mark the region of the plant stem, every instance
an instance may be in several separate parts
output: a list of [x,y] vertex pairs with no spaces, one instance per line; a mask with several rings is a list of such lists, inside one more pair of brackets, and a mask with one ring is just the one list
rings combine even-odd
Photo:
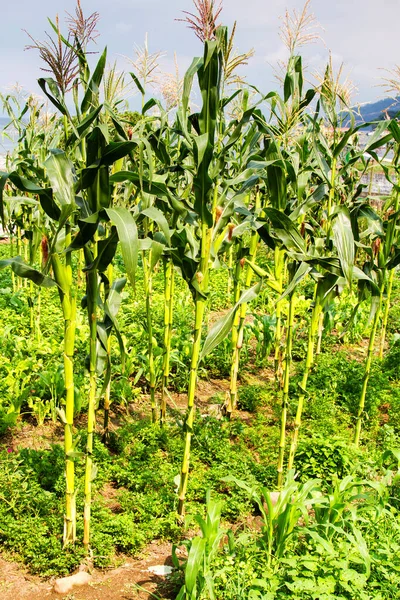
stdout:
[[[14,253],[14,237],[10,226],[10,236],[9,234],[10,240],[10,257],[13,257]],[[13,295],[16,291],[16,285],[15,274],[13,270],[11,272],[12,283],[12,287]]]
[[228,255],[228,274],[227,293],[227,297],[230,298],[231,294],[232,286],[232,282],[233,262],[233,244],[231,244],[229,248]]
[[[381,334],[379,358],[382,359],[383,357],[386,338],[387,325],[390,309],[390,305],[395,272],[395,267],[390,272],[387,290],[387,295],[383,320]],[[399,209],[400,199],[400,191],[396,186],[394,207],[393,208],[395,217],[389,222],[386,235],[385,246],[385,253],[388,257],[392,249],[398,219],[397,214]]]
[[160,419],[161,425],[165,425],[166,415],[166,403],[168,392],[168,384],[170,372],[170,358],[172,333],[173,315],[174,272],[172,258],[167,258],[164,263],[164,292],[165,296],[164,303],[164,347],[163,368],[162,391],[160,414]]
[[[66,487],[66,504],[64,522],[64,533],[63,537],[64,547],[76,541],[76,518],[74,461],[71,455],[74,449],[73,442],[73,425],[75,400],[74,395],[74,383],[73,360],[75,341],[76,319],[76,300],[73,288],[71,258],[71,253],[67,252],[64,266],[56,253],[52,257],[52,263],[54,275],[58,285],[64,320],[64,346],[63,350],[64,370],[64,379],[66,392],[65,409],[64,440]],[[71,240],[71,234],[69,226],[66,227],[65,247],[69,247]]]
[[376,334],[381,313],[383,295],[385,283],[383,278],[380,289],[378,304],[374,317],[372,328],[370,334],[369,343],[365,368],[361,393],[359,401],[354,439],[354,444],[358,447],[360,439],[362,420],[365,404],[366,394],[371,370]]
[[395,268],[390,271],[387,290],[387,295],[382,325],[380,343],[379,357],[382,361],[384,353],[388,320],[390,309],[392,291],[395,273]]
[[[247,314],[247,303],[242,303],[238,309],[239,322],[237,326],[237,333],[235,337],[232,331],[232,339],[233,349],[231,365],[230,384],[230,389],[226,415],[230,420],[232,412],[236,407],[237,403],[237,382],[241,349],[242,349],[246,314]],[[253,263],[256,257],[258,241],[258,234],[255,229],[252,233],[249,248],[249,262]],[[250,287],[253,273],[249,264],[245,264],[245,287],[246,291]],[[255,210],[257,211],[260,205],[260,193],[256,192]]]
[[[108,440],[109,434],[109,416],[111,401],[111,376],[105,389],[104,400],[104,411],[103,434],[103,441],[105,444]],[[107,340],[107,351],[108,359],[111,364],[111,352],[112,336],[110,331]],[[113,276],[113,266],[111,262],[107,268],[107,277],[110,285],[111,285]]]
[[157,408],[155,394],[156,379],[154,362],[153,339],[152,301],[152,282],[151,259],[152,251],[150,248],[149,253],[149,258],[145,257],[145,252],[143,252],[143,268],[144,284],[146,304],[146,320],[147,324],[148,346],[149,376],[150,400],[151,403],[152,419],[153,424],[157,422]]
[[[96,269],[92,269],[86,272],[87,290],[87,307],[90,333],[89,346],[89,398],[87,422],[87,434],[84,497],[84,533],[83,544],[88,551],[90,538],[90,520],[91,510],[92,480],[94,479],[93,458],[92,460],[96,404],[97,378],[97,309],[98,277]],[[85,256],[87,265],[92,262],[92,257],[89,250],[85,247]]]
[[[178,515],[182,517],[184,513],[184,504],[188,481],[191,441],[193,427],[195,408],[195,399],[198,369],[201,346],[201,339],[202,329],[206,304],[206,297],[208,290],[209,268],[209,262],[211,246],[211,238],[212,228],[208,228],[206,223],[203,221],[201,231],[201,255],[199,269],[196,274],[200,291],[196,291],[195,296],[195,318],[194,339],[192,351],[188,390],[188,395],[187,414],[185,420],[185,440],[184,451],[178,495]],[[217,185],[214,193],[217,194]]]
[[295,298],[295,294],[293,291],[289,300],[289,308],[287,320],[286,345],[285,352],[284,386],[283,388],[282,403],[281,422],[278,463],[277,471],[278,473],[278,489],[281,489],[283,484],[283,472],[284,456],[286,440],[286,428],[288,405],[290,372],[292,360],[292,344],[294,320]]
[[40,286],[37,291],[36,313],[35,323],[36,337],[37,343],[40,344],[41,342],[41,295]]
[[[21,252],[21,229],[18,225],[17,227],[16,246],[16,252],[17,256],[20,256]],[[16,287],[17,291],[21,289],[21,282],[19,277],[17,277],[16,280]]]
[[324,328],[323,323],[324,325],[324,313],[325,312],[321,311],[319,316],[318,331],[316,354],[317,355],[321,354],[322,336]]
[[[232,326],[231,339],[231,345],[232,351],[230,375],[230,391],[228,395],[228,400],[226,410],[227,417],[230,419],[231,415],[236,404],[237,396],[237,376],[239,365],[239,353],[237,348],[239,336],[240,316],[240,310],[238,309],[235,314]],[[234,285],[233,304],[235,305],[239,300],[241,292],[241,283],[243,272],[243,263],[241,259],[242,241],[240,240],[238,244],[237,253],[236,252],[237,259],[234,278]]]
[[[337,167],[337,159],[333,157],[332,161],[331,174],[331,186],[329,190],[328,203],[327,209],[328,221],[329,222],[329,219],[332,213],[334,197],[335,195],[335,183]],[[328,229],[329,227],[329,223],[328,224]]]
[[302,379],[300,386],[300,391],[294,425],[294,429],[289,453],[288,466],[288,471],[293,468],[295,454],[297,448],[299,432],[301,424],[301,420],[307,384],[309,374],[314,361],[314,348],[318,329],[319,317],[322,308],[317,299],[317,283],[315,284],[314,299],[314,303],[309,331],[308,342],[305,366]]
[[[282,318],[282,300],[277,302],[275,315],[276,315],[275,343],[274,362],[275,377],[279,388],[282,387],[282,354],[281,350],[282,328],[281,324]],[[277,247],[275,249],[275,258],[274,263],[275,279],[279,288],[278,294],[281,295],[283,291],[283,282],[284,260],[284,252]]]

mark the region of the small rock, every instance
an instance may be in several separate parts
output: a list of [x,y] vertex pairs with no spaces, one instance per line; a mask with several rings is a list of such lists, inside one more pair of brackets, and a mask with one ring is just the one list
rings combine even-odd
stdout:
[[148,568],[148,571],[156,575],[161,576],[167,576],[171,574],[173,570],[174,569],[170,566],[166,565],[156,565]]
[[80,572],[74,575],[62,578],[56,579],[54,586],[54,591],[59,594],[67,594],[76,586],[82,586],[88,584],[92,580],[92,576],[88,573],[84,572]]

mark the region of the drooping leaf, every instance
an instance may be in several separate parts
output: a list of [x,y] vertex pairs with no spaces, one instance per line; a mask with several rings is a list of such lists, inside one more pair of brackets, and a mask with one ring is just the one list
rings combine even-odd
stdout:
[[138,78],[133,72],[129,72],[139,91],[143,96],[145,95],[145,91]]
[[[288,250],[291,250],[305,252],[306,247],[304,239],[301,236],[296,227],[294,222],[283,212],[274,208],[268,208],[264,210],[272,224],[274,232]],[[259,237],[262,237],[261,232]]]
[[259,293],[261,289],[262,282],[260,281],[254,286],[243,292],[239,300],[228,312],[228,313],[214,324],[209,331],[201,351],[200,359],[202,359],[208,354],[222,341],[226,338],[230,331],[238,308],[241,304],[248,303],[255,299]]
[[14,273],[22,278],[26,278],[32,281],[37,285],[43,287],[53,287],[57,285],[55,281],[51,278],[45,275],[39,271],[24,263],[20,256],[8,259],[0,260],[0,270],[10,266]]
[[132,171],[120,171],[110,176],[110,182],[113,183],[121,182],[125,181],[129,181],[136,185],[138,189],[142,189],[143,192],[162,198],[169,197],[169,191],[167,187],[163,182],[155,180],[151,181],[144,179],[141,181],[138,174]]
[[135,276],[138,259],[138,252],[139,248],[138,241],[138,233],[135,221],[129,210],[123,207],[117,207],[115,208],[107,208],[106,212],[110,220],[115,226],[117,230],[119,239],[121,246],[121,250],[128,278],[132,285],[135,286]]
[[299,266],[293,276],[289,284],[284,292],[279,299],[280,301],[287,296],[293,293],[297,287],[300,282],[311,272],[312,266],[305,262],[301,262]]
[[51,78],[39,78],[38,83],[42,90],[52,103],[62,114],[67,116],[69,113],[61,94],[56,81]]
[[171,243],[169,226],[167,221],[164,215],[160,210],[152,206],[142,211],[141,210],[141,214],[147,217],[158,225],[169,245]]
[[337,249],[338,255],[344,275],[349,285],[351,285],[353,274],[353,269],[355,261],[355,245],[350,216],[347,209],[342,207],[338,210],[332,226],[335,245]]
[[9,174],[10,181],[20,190],[29,193],[39,195],[41,205],[46,214],[52,219],[58,221],[61,216],[61,211],[54,200],[53,193],[51,188],[43,188],[22,177],[17,172],[13,172]]
[[74,177],[73,174],[73,165],[64,152],[58,151],[52,153],[46,161],[45,165],[47,173],[54,195],[60,206],[67,205],[75,205]]

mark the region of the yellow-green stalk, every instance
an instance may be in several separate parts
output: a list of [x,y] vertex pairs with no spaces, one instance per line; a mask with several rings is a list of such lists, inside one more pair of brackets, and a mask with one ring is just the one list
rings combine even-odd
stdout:
[[371,369],[376,335],[376,334],[381,314],[382,302],[384,290],[384,277],[380,288],[378,304],[376,310],[370,335],[364,374],[361,394],[359,400],[354,438],[354,444],[358,447],[360,440],[362,421],[364,411],[366,395]]
[[322,342],[322,338],[324,327],[324,313],[325,312],[321,311],[319,317],[318,329],[317,342],[316,355],[319,355],[321,352]]
[[[92,456],[93,452],[93,441],[95,425],[96,400],[97,384],[97,309],[98,275],[96,269],[92,269],[86,272],[87,284],[87,305],[90,335],[89,338],[89,398],[87,418],[87,434],[84,495],[84,535],[83,542],[87,551],[89,547],[92,487],[92,481],[94,478],[94,468]],[[85,247],[85,257],[88,264],[92,263],[92,258],[88,251]]]
[[35,318],[35,322],[36,340],[39,345],[41,342],[41,295],[40,286],[37,291],[36,311]]
[[[14,255],[14,237],[10,226],[10,232],[9,236],[10,240],[10,257],[12,258]],[[16,282],[15,274],[13,270],[11,270],[12,286],[13,295],[15,293],[17,289]],[[17,254],[18,256],[18,251]]]
[[157,407],[155,394],[156,378],[154,362],[153,339],[152,301],[153,285],[153,280],[151,262],[152,251],[150,248],[149,253],[149,258],[147,258],[144,250],[142,255],[143,267],[144,286],[146,302],[146,318],[147,324],[148,346],[149,376],[150,399],[152,415],[152,422],[156,424],[157,418]]
[[[380,350],[379,355],[380,359],[383,359],[386,337],[387,326],[390,309],[391,298],[393,285],[395,274],[395,267],[390,272],[388,281],[386,302],[385,307],[382,326],[380,344]],[[397,217],[396,220],[389,225],[387,232],[387,238],[385,242],[386,255],[390,253],[392,248],[394,235],[397,222]],[[400,192],[396,187],[394,208],[393,206],[394,214],[396,215],[399,209],[400,199]]]
[[[232,411],[236,408],[237,402],[237,383],[240,355],[241,350],[243,343],[244,328],[247,311],[247,303],[242,303],[239,308],[237,313],[239,318],[237,328],[237,335],[232,334],[233,352],[232,357],[230,381],[230,389],[226,414],[230,419]],[[252,232],[249,249],[248,262],[253,264],[256,257],[258,241],[258,234],[255,230]],[[250,287],[253,273],[249,263],[245,265],[244,285],[246,290]],[[256,212],[260,206],[260,193],[256,193],[255,208]]]
[[331,181],[330,179],[331,186],[329,191],[327,211],[328,219],[327,227],[329,228],[329,219],[332,213],[334,199],[335,193],[335,184],[337,165],[337,159],[333,157],[332,161],[331,174]]
[[192,434],[195,410],[195,399],[198,367],[201,348],[201,339],[202,329],[206,304],[206,300],[202,292],[206,292],[208,286],[209,272],[209,263],[211,240],[210,230],[208,230],[207,225],[203,222],[202,227],[201,254],[200,268],[196,274],[200,291],[195,294],[195,321],[194,336],[189,377],[188,394],[187,414],[185,422],[185,439],[184,452],[178,496],[178,515],[182,516],[184,513],[184,503],[187,487],[189,468],[191,440]]
[[[228,395],[228,400],[226,410],[227,417],[230,418],[236,404],[237,396],[237,376],[239,365],[239,357],[238,344],[240,320],[240,309],[237,308],[232,326],[231,339],[232,354],[230,374],[230,391]],[[244,258],[240,258],[242,246],[241,240],[238,244],[236,263],[234,278],[234,290],[233,301],[234,305],[239,301],[241,290],[241,284],[244,266]]]
[[384,313],[382,326],[381,333],[380,344],[379,357],[382,361],[384,353],[386,339],[386,335],[389,313],[390,312],[391,298],[395,273],[395,268],[390,271],[387,289],[387,294]]
[[170,360],[171,344],[173,317],[173,304],[174,282],[174,272],[172,259],[168,258],[164,261],[164,292],[165,296],[164,301],[164,346],[163,369],[162,388],[160,412],[160,421],[162,425],[165,423],[166,417],[166,407],[168,391],[168,386],[170,371]]
[[[209,279],[209,267],[212,235],[213,227],[208,227],[206,222],[202,221],[201,226],[200,261],[196,275],[198,290],[195,294],[195,319],[194,336],[191,359],[188,389],[188,394],[187,413],[185,421],[185,439],[184,450],[178,494],[178,514],[181,518],[184,513],[184,504],[189,474],[190,452],[195,409],[195,400],[198,368],[201,349],[201,337],[207,299]],[[213,222],[215,223],[218,194],[218,184],[215,184],[213,200]]]
[[[64,346],[63,350],[64,370],[64,378],[66,394],[65,404],[64,442],[65,462],[66,492],[63,541],[65,546],[76,541],[76,512],[75,487],[74,460],[72,456],[74,449],[73,440],[74,398],[74,380],[73,363],[76,323],[76,300],[72,276],[71,252],[65,254],[65,263],[63,264],[58,254],[53,254],[51,259],[55,279],[58,285],[64,320]],[[67,226],[65,244],[67,248],[72,240],[69,226]]]
[[[21,229],[18,225],[17,227],[16,244],[16,250],[17,256],[20,256],[21,252]],[[16,282],[16,289],[17,291],[21,289],[21,281],[19,277],[17,277]]]
[[[275,375],[276,381],[279,387],[282,387],[282,353],[281,349],[282,331],[282,300],[279,300],[276,305],[276,309],[275,314],[276,318],[275,339],[274,362]],[[275,248],[274,267],[274,273],[278,294],[281,295],[283,291],[284,268],[285,262],[284,251],[277,247]]]
[[228,277],[227,290],[227,294],[228,298],[230,298],[232,290],[232,283],[233,263],[233,246],[232,244],[229,248],[228,255]]
[[309,330],[307,350],[305,366],[302,379],[300,386],[300,391],[294,425],[294,429],[289,453],[288,464],[288,470],[293,469],[294,460],[297,447],[302,414],[306,392],[308,378],[314,359],[314,350],[318,329],[319,317],[321,310],[321,306],[318,301],[317,290],[317,283],[315,286],[314,298],[314,302]]
[[286,441],[286,428],[288,405],[290,372],[292,361],[292,347],[295,305],[296,299],[295,292],[291,292],[289,300],[289,306],[287,320],[286,341],[284,363],[285,361],[284,376],[284,382],[282,398],[281,424],[280,429],[280,437],[279,446],[278,465],[277,469],[278,475],[278,489],[281,489],[283,482],[283,475],[284,457]]
[[[26,264],[28,261],[28,244],[26,239],[24,238],[22,238],[22,244],[24,251],[24,258]],[[28,286],[28,279],[26,278],[24,278],[22,284],[24,288],[27,288]],[[31,316],[32,314],[32,309],[31,311]]]
[[[109,435],[109,416],[111,401],[111,376],[105,389],[104,396],[104,412],[103,435],[103,442],[107,442]],[[107,339],[107,347],[106,349],[109,361],[111,361],[111,352],[112,338],[111,333]],[[111,286],[113,275],[113,266],[111,262],[107,268],[107,278]]]

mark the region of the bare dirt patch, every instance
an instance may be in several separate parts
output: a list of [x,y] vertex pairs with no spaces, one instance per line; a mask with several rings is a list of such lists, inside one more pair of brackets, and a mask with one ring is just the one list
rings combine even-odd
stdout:
[[171,544],[154,541],[148,546],[139,559],[126,558],[125,562],[119,568],[108,570],[92,570],[93,580],[87,585],[75,589],[66,596],[55,593],[53,589],[54,580],[43,581],[39,577],[30,575],[23,566],[0,558],[0,600],[148,600],[156,598],[162,600],[173,599],[174,595],[172,587],[167,578],[153,574],[148,569],[153,566],[160,565],[171,565]]

